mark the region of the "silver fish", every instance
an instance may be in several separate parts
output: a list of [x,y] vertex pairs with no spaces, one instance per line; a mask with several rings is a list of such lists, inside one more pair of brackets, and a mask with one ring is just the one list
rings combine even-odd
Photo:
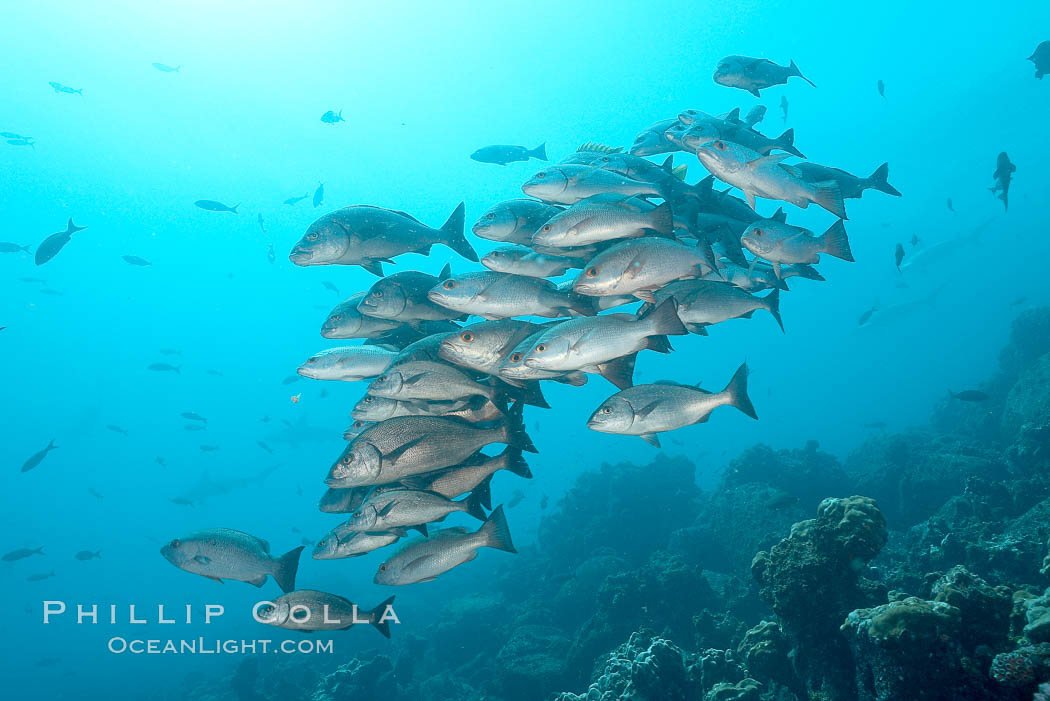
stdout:
[[402,400],[366,395],[354,407],[350,415],[355,419],[368,422],[376,422],[403,416],[455,416],[474,423],[499,419],[504,415],[501,409],[485,397],[475,396],[444,401]]
[[629,153],[636,156],[648,156],[681,150],[666,138],[665,133],[673,124],[677,123],[678,119],[665,119],[651,125],[637,135],[630,148]]
[[389,620],[397,620],[392,608],[394,596],[370,610],[360,611],[357,605],[340,596],[316,590],[298,590],[279,597],[273,602],[259,606],[255,612],[258,621],[279,628],[309,632],[318,631],[348,630],[356,624],[366,623],[376,628],[386,638],[390,637]]
[[705,255],[694,246],[689,246],[670,239],[647,237],[621,242],[607,249],[588,262],[583,271],[574,281],[574,291],[580,294],[591,296],[633,295],[649,302],[655,301],[654,292],[674,280],[699,277],[713,269],[708,263]]
[[351,488],[327,489],[319,502],[319,511],[326,513],[350,513],[357,510],[364,501],[368,492],[368,488]]
[[401,254],[412,252],[429,255],[431,247],[436,244],[447,246],[469,260],[477,261],[479,257],[463,236],[464,218],[464,206],[461,202],[440,229],[432,229],[404,212],[366,205],[346,207],[327,214],[312,223],[290,254],[291,262],[301,266],[326,265],[358,265],[379,276],[383,275],[382,264]]
[[714,82],[720,85],[746,90],[756,97],[761,97],[760,90],[777,85],[786,84],[790,77],[800,77],[812,86],[817,87],[803,75],[793,60],[786,68],[766,59],[732,55],[722,59],[717,66],[714,75]]
[[537,452],[521,423],[521,405],[516,405],[507,420],[488,428],[479,428],[461,419],[445,417],[414,416],[393,418],[376,424],[366,429],[349,444],[329,472],[326,482],[331,487],[348,487],[383,484],[397,481],[403,476],[422,473],[458,464],[486,445],[493,443],[503,443],[531,452]]
[[860,198],[865,190],[872,189],[894,196],[900,197],[901,193],[888,183],[888,163],[882,163],[868,178],[862,178],[851,174],[843,170],[810,162],[803,162],[794,165],[802,175],[805,180],[812,183],[830,181],[836,182],[844,199]]
[[454,312],[431,301],[428,297],[428,292],[441,281],[449,278],[449,266],[445,265],[438,277],[415,271],[400,272],[382,279],[372,285],[364,297],[359,301],[357,309],[364,315],[406,323],[425,321],[448,320],[460,316]]
[[283,591],[288,592],[295,588],[295,578],[298,567],[302,546],[293,549],[278,558],[271,557],[269,544],[264,540],[240,531],[223,528],[217,528],[199,531],[182,538],[174,539],[161,548],[161,555],[178,568],[216,581],[231,579],[250,583],[258,587],[263,586],[268,575],[273,577]]
[[441,401],[461,399],[473,396],[481,396],[491,400],[499,396],[500,390],[492,385],[480,383],[474,380],[459,368],[446,363],[421,360],[401,363],[391,368],[371,382],[367,390],[368,394],[378,397],[401,400],[426,400]]
[[751,418],[757,419],[757,415],[747,393],[747,366],[743,363],[722,392],[711,393],[694,386],[671,383],[638,385],[622,390],[605,401],[588,419],[587,427],[599,432],[638,436],[655,446],[660,447],[656,434],[707,421],[712,411],[720,406],[733,406]]
[[374,344],[327,349],[307,359],[297,370],[298,374],[311,379],[344,381],[349,382],[378,377],[391,365],[398,352]]
[[593,309],[587,301],[569,292],[562,291],[553,283],[545,279],[490,271],[482,271],[461,274],[451,277],[434,286],[428,293],[428,300],[454,312],[470,314],[491,320],[522,316],[535,316],[554,318],[576,315],[593,315]]
[[468,369],[484,374],[493,375],[498,373],[500,365],[514,348],[531,335],[541,330],[543,326],[526,321],[514,319],[484,321],[466,326],[456,333],[446,336],[442,341],[439,348],[439,354],[442,359]]
[[38,266],[45,264],[51,260],[70,242],[72,235],[87,228],[85,227],[76,226],[71,217],[68,221],[66,230],[51,235],[42,242],[35,253],[35,264]]
[[794,264],[801,263],[810,264],[819,262],[819,253],[825,253],[850,262],[854,261],[843,221],[838,219],[823,235],[816,236],[808,229],[787,224],[779,211],[772,219],[761,220],[750,225],[741,238],[741,244],[755,255],[772,263],[776,276],[780,277],[780,265],[785,263]]
[[562,275],[570,269],[582,267],[585,261],[577,258],[566,257],[541,254],[520,246],[509,246],[496,249],[482,256],[481,264],[492,271],[540,278],[553,277]]
[[405,488],[389,490],[371,495],[359,509],[353,513],[344,525],[350,532],[377,532],[443,521],[450,513],[464,512],[484,522],[486,517],[478,497],[474,496],[458,501],[453,501],[435,492],[409,489]]
[[490,494],[489,483],[492,475],[499,470],[506,470],[526,479],[532,479],[532,474],[519,449],[507,448],[500,455],[492,457],[479,454],[459,465],[443,470],[407,478],[401,481],[409,487],[434,492],[450,499],[472,492],[479,495],[482,506],[489,506]]
[[373,532],[351,532],[342,523],[319,540],[314,548],[312,558],[321,560],[349,558],[363,555],[396,542],[404,535],[404,530]]
[[398,586],[433,580],[439,575],[476,558],[478,549],[488,547],[516,553],[501,505],[495,509],[478,531],[471,533],[462,528],[443,529],[427,538],[411,541],[390,559],[381,564],[374,579],[375,584]]
[[687,280],[672,283],[654,294],[659,301],[671,296],[676,300],[678,316],[691,332],[705,335],[707,326],[738,318],[750,318],[756,309],[768,310],[783,331],[783,325],[779,311],[779,288],[764,297],[757,297],[729,282],[706,280]]
[[674,223],[671,205],[667,201],[653,209],[638,198],[614,194],[599,194],[576,203],[564,211],[556,215],[538,229],[533,238],[533,246],[571,247],[584,246],[616,239],[639,237],[652,233],[667,237],[672,235]]
[[668,189],[665,185],[634,180],[620,174],[597,167],[578,165],[553,166],[537,173],[522,186],[523,193],[549,203],[570,205],[597,194],[608,193],[615,193],[629,196],[638,195],[665,197]]
[[511,199],[494,205],[482,215],[472,227],[473,234],[481,238],[494,241],[529,245],[534,231],[562,209],[540,201],[528,199]]

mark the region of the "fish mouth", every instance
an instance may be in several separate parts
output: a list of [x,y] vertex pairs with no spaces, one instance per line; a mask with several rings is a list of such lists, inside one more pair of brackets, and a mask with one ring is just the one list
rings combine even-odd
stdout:
[[313,253],[306,249],[298,246],[293,249],[289,255],[289,260],[293,263],[300,266],[308,264],[313,257]]

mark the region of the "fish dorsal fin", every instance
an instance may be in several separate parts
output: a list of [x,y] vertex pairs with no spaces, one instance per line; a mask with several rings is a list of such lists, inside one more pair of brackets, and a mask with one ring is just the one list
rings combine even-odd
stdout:
[[388,210],[391,212],[399,215],[409,219],[416,223],[423,224],[420,221],[410,214],[404,211],[400,210]]
[[451,268],[450,263],[446,263],[439,273],[438,279],[442,281],[448,279],[451,275]]
[[597,142],[585,142],[578,147],[577,152],[608,153],[619,153],[623,151],[622,147],[613,147]]
[[740,108],[738,107],[730,111],[724,118],[725,121],[734,122],[740,122]]
[[783,163],[779,163],[778,165],[791,176],[798,179],[802,179],[802,175],[799,169],[792,165]]
[[674,174],[674,168],[673,161],[675,155],[671,154],[666,157],[660,168],[669,174]]
[[779,207],[775,214],[770,218],[774,221],[782,223],[786,223],[786,213],[784,212],[783,207]]

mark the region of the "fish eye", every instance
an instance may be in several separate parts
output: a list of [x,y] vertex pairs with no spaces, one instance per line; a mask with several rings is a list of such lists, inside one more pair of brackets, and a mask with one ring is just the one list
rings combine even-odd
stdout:
[[334,323],[340,323],[342,320],[342,315],[338,314],[330,316],[330,320]]
[[546,348],[545,344],[540,344],[536,346],[536,351],[541,353],[545,352]]
[[715,148],[716,148],[721,151],[725,151],[726,147],[725,143],[721,141],[716,141],[714,144]]
[[383,293],[382,290],[376,290],[372,293],[375,298],[379,299],[383,297]]
[[354,427],[357,428],[362,428],[364,425],[363,421],[359,420],[354,422]]
[[551,231],[551,227],[549,224],[545,224],[542,228],[541,231],[545,233],[549,233]]
[[311,233],[306,236],[306,240],[311,241],[316,241],[319,235],[315,233]]
[[181,544],[179,540],[178,539],[174,539],[169,543],[169,547],[174,550],[179,548]]
[[600,412],[607,415],[612,413],[612,409],[609,407],[603,407]]
[[591,267],[585,272],[586,276],[592,278],[596,276],[598,272],[596,267]]
[[381,572],[385,572],[387,568],[387,567],[386,563],[384,563],[379,566],[379,571]]
[[470,332],[463,332],[460,336],[463,341],[469,343],[473,341],[475,336]]
[[545,178],[547,174],[544,172],[539,172],[533,177],[540,178]]
[[522,357],[521,353],[512,353],[509,359],[513,362],[520,362]]
[[764,232],[760,229],[759,228],[755,228],[752,232],[755,236],[762,236]]
[[348,454],[342,458],[340,462],[344,465],[349,465],[353,460],[353,454],[351,453],[352,454]]
[[485,218],[491,220],[495,218],[495,214],[493,213],[487,213],[485,216]]
[[453,280],[447,280],[443,283],[443,287],[450,290],[454,288],[455,284]]
[[601,161],[607,163],[611,162],[611,158],[607,156],[601,158]]

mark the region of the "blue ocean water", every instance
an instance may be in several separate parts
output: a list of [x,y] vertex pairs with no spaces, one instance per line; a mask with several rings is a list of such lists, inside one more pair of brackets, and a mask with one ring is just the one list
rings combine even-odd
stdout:
[[[714,114],[766,104],[765,133],[791,126],[808,158],[864,175],[885,161],[900,200],[873,191],[850,203],[847,227],[856,262],[822,260],[825,282],[794,285],[781,304],[786,334],[764,313],[675,341],[673,355],[641,354],[635,381],[673,379],[719,389],[745,359],[759,422],[727,409],[664,438],[662,452],[694,460],[700,486],[714,486],[731,458],[753,443],[795,448],[812,438],[833,455],[846,456],[881,421],[892,430],[925,422],[933,403],[990,375],[1016,312],[1048,300],[1041,265],[1049,252],[1042,209],[1050,147],[1043,134],[1050,94],[1025,59],[1045,36],[1050,11],[1044,3],[981,4],[701,3],[659,7],[639,2],[539,2],[505,7],[474,2],[378,4],[314,2],[299,5],[195,2],[162,5],[112,1],[11,3],[0,14],[0,129],[34,137],[33,147],[0,144],[0,239],[34,247],[70,219],[85,227],[52,262],[37,268],[30,254],[0,254],[0,435],[3,551],[43,547],[44,555],[0,564],[8,629],[0,647],[7,698],[156,698],[235,663],[221,656],[114,655],[105,650],[110,637],[301,638],[251,621],[250,605],[278,589],[216,583],[176,570],[157,553],[163,543],[201,528],[224,526],[259,535],[279,553],[321,536],[339,521],[315,508],[361,385],[287,380],[311,353],[337,344],[317,335],[328,309],[376,279],[358,267],[295,267],[287,253],[314,219],[332,209],[362,202],[405,211],[435,228],[464,200],[468,227],[490,204],[520,195],[520,184],[543,166],[536,161],[499,166],[471,161],[468,154],[489,143],[540,144],[555,162],[588,140],[626,147],[645,126],[693,107]],[[507,515],[519,549],[534,541],[545,496],[556,505],[582,472],[606,462],[650,462],[658,452],[635,437],[591,433],[584,421],[612,390],[597,377],[584,387],[544,386],[551,409],[526,409],[526,426],[540,453],[530,457],[533,481],[495,480],[493,504],[525,494]],[[74,625],[70,615],[42,626],[41,601],[128,606],[223,604],[227,614],[211,625]],[[485,576],[506,553],[489,551],[433,584],[398,588],[399,637],[431,620],[449,596],[487,587]],[[306,546],[298,585],[335,592],[370,608],[393,592],[371,582],[380,557],[313,561]],[[796,61],[817,89],[796,79],[754,97],[710,80],[717,61],[730,53]],[[893,265],[894,245],[917,236],[925,247],[978,232],[980,239],[904,281]],[[464,271],[478,267],[437,246],[429,257],[404,255],[388,270]],[[240,486],[190,506],[171,502],[203,480],[243,480],[274,468],[259,485]],[[1001,150],[1017,164],[1008,213],[987,191]],[[369,630],[332,636],[342,658],[385,642]],[[790,210],[791,222],[823,231],[832,220],[822,209]],[[861,327],[862,312],[899,306],[902,316]],[[53,438],[58,449],[27,474],[18,467]],[[693,155],[675,154],[692,184],[707,174]],[[193,205],[204,198],[239,205],[237,214],[208,212]],[[207,416],[206,431],[186,431],[182,411]],[[324,184],[324,205],[282,201],[312,192]],[[325,110],[341,111],[346,122],[324,124]],[[497,245],[466,234],[481,254]],[[101,559],[76,560],[80,550],[101,551]],[[179,372],[150,371],[155,362],[178,366]],[[937,291],[933,306],[908,305]],[[26,577],[54,570],[55,577],[30,583]],[[150,267],[128,265],[127,255],[142,256]],[[56,93],[49,80],[83,91]],[[759,212],[772,214],[776,203],[759,200]]]

